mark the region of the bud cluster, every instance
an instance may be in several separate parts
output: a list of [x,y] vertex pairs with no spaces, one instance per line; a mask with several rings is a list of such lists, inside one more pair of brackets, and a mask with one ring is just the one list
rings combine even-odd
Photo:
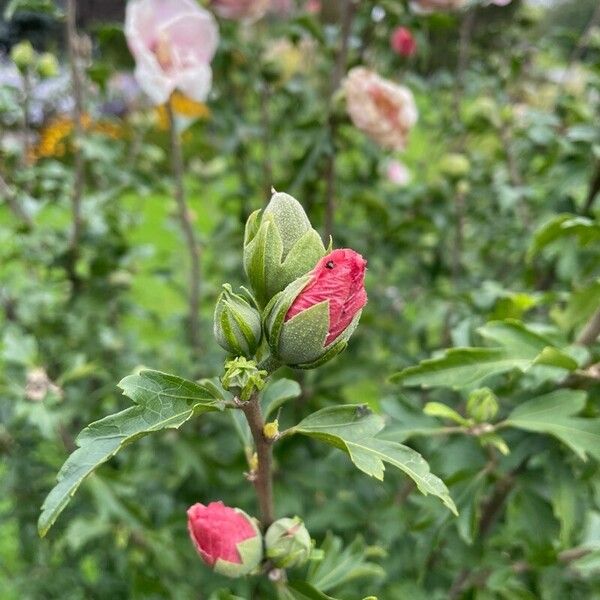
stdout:
[[245,230],[243,264],[252,292],[244,288],[237,292],[228,284],[224,285],[216,305],[214,317],[214,334],[217,341],[228,353],[236,357],[255,359],[268,353],[272,363],[283,364],[296,368],[314,368],[328,361],[344,349],[359,320],[361,312],[367,300],[364,284],[366,261],[357,253],[349,249],[328,251],[298,201],[288,194],[275,192],[266,208],[252,213],[248,219]]
[[299,517],[279,519],[270,526],[263,537],[257,525],[257,521],[240,509],[226,506],[220,501],[204,505],[198,502],[188,509],[188,530],[192,541],[198,553],[207,566],[219,574],[234,578],[257,572],[264,557],[277,568],[291,568],[302,566],[311,556],[313,544],[308,531]]
[[39,76],[43,78],[50,78],[58,75],[59,68],[56,56],[49,52],[38,54],[29,40],[23,40],[13,46],[10,53],[10,57],[21,73],[28,73],[35,68]]

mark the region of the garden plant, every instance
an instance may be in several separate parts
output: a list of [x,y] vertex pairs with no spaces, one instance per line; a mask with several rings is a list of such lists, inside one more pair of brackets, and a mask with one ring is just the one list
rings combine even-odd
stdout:
[[590,599],[600,596],[600,11],[596,0],[130,0],[124,2],[8,0],[0,6],[0,600],[158,599],[253,600]]

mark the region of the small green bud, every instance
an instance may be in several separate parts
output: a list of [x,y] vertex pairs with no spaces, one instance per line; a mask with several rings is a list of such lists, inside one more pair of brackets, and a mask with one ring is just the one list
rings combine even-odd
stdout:
[[52,53],[46,52],[41,54],[37,64],[37,71],[41,78],[49,78],[57,76],[59,71],[59,67],[57,59]]
[[325,248],[319,235],[313,228],[303,208],[297,200],[285,193],[274,193],[267,207],[262,211],[256,211],[250,215],[246,224],[243,261],[244,267],[260,306],[264,307],[269,300],[294,280],[310,271],[325,253]]
[[245,295],[235,294],[229,284],[224,284],[222,292],[217,301],[214,314],[214,335],[218,344],[231,354],[238,356],[244,356],[248,358],[254,355],[260,344],[262,335],[261,317],[249,293]]
[[443,156],[439,164],[439,167],[442,173],[449,177],[457,179],[464,177],[470,172],[470,163],[468,159],[465,155],[457,153],[450,153]]
[[488,422],[496,416],[499,408],[497,398],[493,392],[488,387],[473,390],[469,395],[467,402],[467,415],[472,418],[477,422]]
[[36,53],[30,41],[28,40],[23,40],[11,48],[10,56],[13,61],[20,71],[25,71],[34,64]]
[[269,527],[265,535],[266,557],[272,561],[274,565],[280,568],[290,568],[300,566],[308,560],[312,549],[312,542],[309,534],[302,520],[298,517],[292,518],[283,518],[276,521]]
[[243,357],[238,357],[225,363],[225,372],[221,379],[222,384],[224,388],[239,396],[240,400],[246,402],[251,398],[252,394],[263,389],[266,382],[267,371],[259,370],[255,361],[247,359]]

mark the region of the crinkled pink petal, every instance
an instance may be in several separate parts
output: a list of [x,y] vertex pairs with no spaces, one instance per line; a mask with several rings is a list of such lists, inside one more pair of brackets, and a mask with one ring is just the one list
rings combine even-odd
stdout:
[[311,273],[311,278],[309,282],[296,298],[288,310],[285,318],[286,322],[310,307],[325,301],[329,301],[329,331],[324,345],[329,345],[343,333],[350,324],[354,317],[365,305],[368,300],[364,286],[364,277],[367,263],[361,255],[350,249],[339,249],[322,258]]
[[242,564],[242,559],[237,548],[238,543],[256,536],[257,532],[246,516],[232,508],[225,506],[221,501],[210,503],[206,506],[196,503],[188,509],[188,529],[191,538],[199,554],[208,565],[213,566],[218,559],[238,564]]

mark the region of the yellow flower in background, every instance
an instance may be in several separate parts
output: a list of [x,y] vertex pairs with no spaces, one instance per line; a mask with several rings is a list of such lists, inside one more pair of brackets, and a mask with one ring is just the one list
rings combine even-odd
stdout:
[[[208,119],[211,114],[210,110],[206,104],[199,102],[193,100],[176,90],[171,97],[171,101],[174,112],[180,116],[192,119]],[[167,130],[169,126],[169,121],[167,111],[164,104],[156,108],[156,114],[160,130]]]
[[[50,121],[41,131],[37,145],[32,150],[29,159],[32,162],[41,158],[58,157],[64,156],[68,147],[68,138],[73,133],[74,125],[72,118],[65,116],[60,116]],[[94,122],[89,114],[84,114],[81,119],[84,130],[94,133],[98,133],[106,136],[112,139],[119,139],[123,137],[125,132],[123,125],[108,121],[100,121]]]

